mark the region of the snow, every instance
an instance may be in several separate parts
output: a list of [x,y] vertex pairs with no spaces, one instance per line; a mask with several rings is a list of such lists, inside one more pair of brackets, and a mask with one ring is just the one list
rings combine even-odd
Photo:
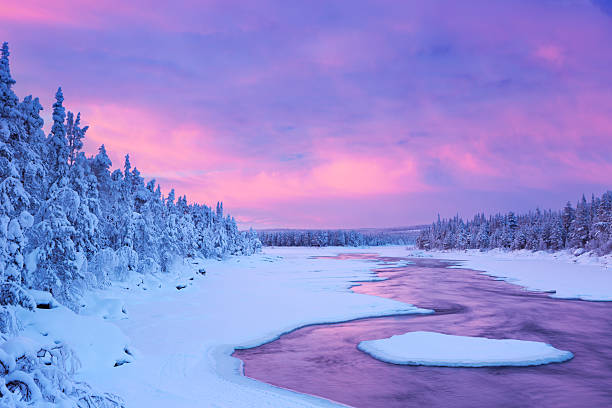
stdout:
[[26,211],[22,211],[19,217],[19,222],[21,226],[21,228],[28,228],[32,227],[34,221],[34,217],[28,212]]
[[99,296],[93,294],[88,296],[82,310],[80,312],[81,315],[90,315],[99,316],[107,320],[119,320],[128,318],[128,314],[123,300],[114,298],[105,297],[104,295]]
[[548,344],[540,342],[509,339],[492,339],[481,337],[473,337],[450,335],[440,333],[421,331],[415,331],[382,339],[359,342],[358,349],[381,361],[395,364],[435,366],[464,367],[517,366],[529,366],[563,362],[572,358],[573,354],[568,351],[559,350]]
[[46,308],[54,308],[62,306],[57,301],[49,292],[36,290],[31,289],[27,291],[37,305],[45,305]]
[[[77,378],[100,390],[109,391],[122,397],[129,407],[194,407],[315,407],[340,405],[321,398],[303,395],[243,377],[241,361],[230,356],[235,348],[253,347],[278,338],[282,334],[310,324],[338,322],[367,317],[397,314],[428,313],[432,311],[388,299],[355,293],[348,289],[357,282],[378,279],[370,269],[377,264],[364,260],[312,259],[312,255],[334,255],[343,251],[336,248],[285,248],[281,249],[265,249],[263,253],[248,257],[237,257],[222,261],[200,260],[184,263],[171,274],[158,274],[155,279],[137,279],[137,274],[127,281],[113,283],[110,288],[86,295],[84,313],[77,315],[63,306],[21,313],[20,317],[25,323],[25,335],[40,343],[58,341],[71,346],[82,363]],[[206,269],[206,275],[197,274],[200,269]]]
[[612,256],[596,257],[587,252],[581,256],[577,257],[565,251],[553,253],[524,251],[508,251],[494,250],[482,252],[476,250],[458,251],[429,251],[411,250],[406,252],[405,256],[428,257],[443,259],[461,260],[459,268],[466,268],[481,271],[485,274],[515,284],[522,286],[529,290],[547,292],[553,297],[567,299],[578,299],[594,301],[612,301]]
[[25,384],[30,392],[29,398],[28,402],[33,405],[37,405],[37,403],[41,403],[42,397],[41,392],[32,377],[28,374],[22,371],[14,371],[10,373],[5,376],[6,385],[12,382],[19,382]]
[[0,350],[7,354],[5,355],[10,356],[13,360],[13,361],[3,358],[2,361],[9,361],[9,365],[10,364],[14,365],[14,359],[27,353],[36,353],[38,345],[30,338],[22,336],[17,336],[9,339],[0,346]]
[[[268,385],[243,376],[241,361],[230,356],[234,349],[257,346],[305,325],[337,322],[360,318],[395,314],[426,313],[432,312],[389,299],[354,293],[348,289],[360,282],[380,279],[370,268],[405,264],[409,261],[375,263],[370,260],[313,259],[313,256],[331,256],[341,253],[371,253],[389,257],[433,257],[447,259],[462,259],[461,267],[474,268],[524,286],[541,290],[558,290],[553,296],[570,296],[571,280],[580,280],[579,293],[586,299],[612,297],[606,273],[611,272],[596,259],[535,253],[424,252],[402,246],[369,248],[348,248],[342,247],[308,248],[301,247],[265,248],[261,254],[224,260],[193,260],[177,264],[171,273],[140,274],[133,272],[126,280],[112,282],[109,288],[87,292],[79,315],[36,292],[31,293],[37,303],[53,304],[51,309],[22,310],[19,316],[24,325],[23,335],[38,344],[62,343],[71,347],[80,361],[77,380],[85,381],[98,390],[111,392],[122,397],[128,406],[171,407],[306,407],[339,406],[333,402]],[[589,284],[594,275],[602,278],[598,284]],[[540,284],[532,284],[529,280],[541,279]],[[524,342],[518,350],[529,350]],[[198,274],[199,269],[206,269],[206,275]],[[541,352],[530,357],[534,362]],[[500,357],[492,352],[487,357]]]
[[97,375],[100,371],[104,372],[106,368],[113,368],[116,362],[132,358],[124,350],[129,349],[130,339],[115,324],[105,321],[98,316],[77,315],[69,309],[61,305],[51,309],[37,309],[33,312],[23,309],[18,312],[20,318],[24,324],[23,336],[29,338],[37,345],[52,344],[67,344],[75,353],[80,362],[81,369],[79,374],[86,378],[90,375]]

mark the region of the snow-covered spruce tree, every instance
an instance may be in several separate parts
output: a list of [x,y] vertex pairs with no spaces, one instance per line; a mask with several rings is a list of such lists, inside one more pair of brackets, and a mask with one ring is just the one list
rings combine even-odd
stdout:
[[74,226],[76,231],[75,242],[78,251],[82,253],[89,259],[97,252],[100,247],[99,236],[99,218],[101,214],[99,195],[98,182],[92,167],[93,161],[86,158],[85,154],[81,152],[76,155],[75,160],[69,171],[70,185],[73,190],[79,195],[80,203]]
[[23,138],[16,148],[16,153],[20,160],[19,170],[24,188],[30,195],[30,205],[29,209],[33,214],[45,198],[47,190],[47,170],[42,158],[46,157],[46,145],[45,141],[46,137],[43,130],[43,126],[44,122],[40,115],[40,111],[43,109],[38,99],[28,95],[18,106],[23,122]]
[[575,213],[576,215],[571,224],[568,236],[568,239],[570,247],[583,248],[587,242],[589,235],[590,213],[590,209],[587,203],[586,199],[583,194],[582,200],[578,202]]
[[612,192],[606,192],[597,203],[595,214],[590,231],[589,249],[602,249],[602,252],[608,252],[612,251]]
[[[66,116],[61,87],[56,94],[56,101],[53,106],[53,124],[51,132],[46,140],[48,156],[46,173],[50,175],[46,193],[46,200],[42,202],[36,214],[31,245],[36,261],[35,270],[29,282],[32,287],[49,292],[68,307],[78,311],[80,296],[91,279],[87,279],[87,256],[96,252],[95,231],[98,222],[96,215],[96,186],[90,177],[92,172],[89,165],[83,156],[77,165],[68,166],[71,152],[65,124]],[[81,133],[80,129],[71,119],[74,115],[68,114],[68,123],[71,133]],[[76,155],[81,145],[73,146],[72,154]]]
[[476,237],[476,241],[473,241],[474,243],[478,248],[485,249],[489,248],[489,237],[490,233],[489,229],[489,225],[486,221],[482,221],[480,225],[478,230],[478,234]]
[[85,287],[85,277],[81,271],[83,260],[83,254],[79,253],[75,242],[77,237],[75,225],[81,203],[78,194],[69,187],[54,188],[49,198],[41,207],[36,217],[38,221],[33,229],[32,243],[36,252],[36,269],[30,281],[31,286],[36,289],[50,292],[53,296],[65,305],[78,312],[78,300]]
[[75,121],[73,112],[68,112],[66,132],[67,136],[68,143],[69,157],[69,166],[73,165],[76,159],[78,152],[82,149],[83,145],[83,139],[88,129],[88,125],[83,128],[80,127],[80,119],[81,121],[80,111],[77,115]]
[[164,223],[161,235],[160,250],[161,256],[160,263],[162,270],[167,271],[171,267],[174,260],[178,255],[180,250],[178,239],[177,216],[177,212],[175,202],[175,192],[173,188],[165,199],[164,218],[165,222]]
[[[32,224],[32,217],[29,211],[32,207],[32,198],[23,185],[23,176],[28,170],[33,157],[28,150],[28,129],[25,124],[30,125],[28,114],[32,111],[18,103],[18,99],[11,87],[16,83],[12,78],[9,67],[9,54],[8,45],[3,43],[0,58],[0,347],[8,337],[17,335],[21,325],[16,317],[16,309],[22,307],[32,310],[35,306],[33,299],[23,288],[28,230]],[[0,402],[0,406],[11,406],[10,395],[11,379],[5,380],[10,368],[10,360],[6,363],[7,358],[0,352]]]
[[[57,91],[55,97],[56,101],[53,105],[53,124],[47,140],[48,150],[47,148],[49,175],[50,177],[49,190],[61,188],[67,180],[68,161],[70,153],[66,136],[66,130],[65,126],[66,112],[63,104],[64,98],[61,86]],[[46,196],[50,197],[50,190]]]
[[30,168],[30,160],[36,160],[35,153],[28,148],[29,139],[26,124],[30,125],[28,116],[22,112],[32,113],[23,106],[19,109],[18,99],[12,89],[15,82],[10,74],[8,44],[3,42],[0,60],[0,275],[0,282],[5,288],[9,285],[19,285],[23,284],[27,239],[26,232],[32,225],[33,219],[29,211],[31,207],[31,197],[25,189],[22,183],[23,176]]

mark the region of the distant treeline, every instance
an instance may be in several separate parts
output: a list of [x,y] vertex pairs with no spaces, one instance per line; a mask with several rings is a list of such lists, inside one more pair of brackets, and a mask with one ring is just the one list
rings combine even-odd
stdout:
[[285,230],[281,231],[261,231],[257,234],[263,246],[315,246],[319,247],[332,246],[345,246],[349,247],[368,246],[397,245],[414,244],[415,240],[415,232],[401,232],[380,230],[366,233],[355,230]]
[[600,255],[612,253],[612,191],[607,191],[600,198],[593,196],[589,203],[583,195],[574,208],[570,202],[560,211],[542,211],[537,209],[526,214],[498,214],[487,217],[483,214],[478,214],[471,220],[465,221],[458,216],[451,219],[438,220],[429,227],[422,230],[416,241],[417,246],[422,249],[483,249],[502,248],[516,250],[522,249],[555,251],[565,249],[578,249],[591,250]]

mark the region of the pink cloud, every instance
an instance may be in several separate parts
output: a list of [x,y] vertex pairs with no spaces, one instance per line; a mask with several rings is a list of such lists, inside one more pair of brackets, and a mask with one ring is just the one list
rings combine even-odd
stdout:
[[184,172],[228,165],[236,161],[233,156],[216,149],[214,131],[204,127],[200,124],[175,122],[172,118],[161,119],[162,113],[149,111],[145,108],[125,107],[118,105],[103,105],[83,104],[83,118],[91,125],[85,147],[88,152],[95,154],[99,145],[105,144],[116,167],[120,167],[123,162],[123,155],[129,153],[136,165],[140,167],[144,174],[153,177],[173,178]]
[[[50,97],[58,82],[65,86],[68,107],[81,109],[85,122],[91,125],[85,149],[92,154],[104,142],[117,168],[122,166],[125,153],[146,177],[156,177],[166,191],[172,187],[196,201],[225,201],[229,208],[239,208],[247,219],[298,224],[331,223],[333,217],[348,219],[348,204],[358,202],[365,213],[372,214],[365,203],[382,200],[398,219],[419,221],[412,211],[426,216],[440,206],[469,202],[462,208],[482,210],[469,200],[475,192],[503,198],[510,193],[533,205],[537,198],[564,193],[570,200],[575,190],[600,188],[609,185],[612,126],[610,80],[612,24],[610,18],[585,2],[457,2],[314,2],[180,1],[175,3],[112,0],[105,2],[11,0],[0,9],[0,33],[20,43],[11,63],[24,94],[41,89]],[[312,215],[305,210],[318,203],[326,203],[336,211],[328,216],[323,205]],[[356,209],[350,220],[360,220]],[[364,223],[372,221],[371,215],[363,216]]]
[[112,16],[127,15],[137,16],[141,15],[140,8],[127,2],[116,0],[107,0],[103,2],[84,2],[72,0],[55,0],[51,2],[43,2],[36,0],[21,0],[17,2],[10,2],[3,4],[0,14],[0,20],[18,21],[22,23],[55,25],[65,27],[77,27],[86,28],[101,27],[112,21]]
[[537,48],[534,53],[535,57],[543,60],[549,63],[559,66],[563,65],[566,59],[565,53],[560,47],[553,45],[544,45]]

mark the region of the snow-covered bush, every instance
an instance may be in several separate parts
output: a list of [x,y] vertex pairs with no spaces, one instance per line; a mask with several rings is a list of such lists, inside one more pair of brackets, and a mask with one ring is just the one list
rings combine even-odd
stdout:
[[138,268],[138,272],[141,274],[155,274],[161,272],[161,268],[159,264],[152,258],[150,256],[139,261]]
[[0,332],[9,336],[16,336],[21,328],[19,323],[16,317],[14,307],[6,306],[0,306]]
[[111,276],[114,272],[116,261],[115,251],[110,248],[103,248],[94,254],[91,260],[88,264],[88,271],[96,278],[96,282],[99,287],[109,286],[111,282]]
[[0,406],[7,407],[49,406],[84,407],[124,407],[123,401],[118,397],[111,394],[97,392],[86,384],[77,381],[72,377],[80,365],[78,359],[65,344],[39,345],[27,338],[21,337],[14,337],[8,340],[0,340]]
[[36,304],[32,297],[20,286],[14,282],[4,282],[0,284],[0,305],[6,306],[7,305],[15,306],[19,306],[29,310],[33,310],[36,306]]
[[116,252],[116,261],[112,276],[110,277],[114,280],[121,281],[127,280],[132,273],[137,271],[138,265],[138,254],[130,247],[125,246],[120,248]]

